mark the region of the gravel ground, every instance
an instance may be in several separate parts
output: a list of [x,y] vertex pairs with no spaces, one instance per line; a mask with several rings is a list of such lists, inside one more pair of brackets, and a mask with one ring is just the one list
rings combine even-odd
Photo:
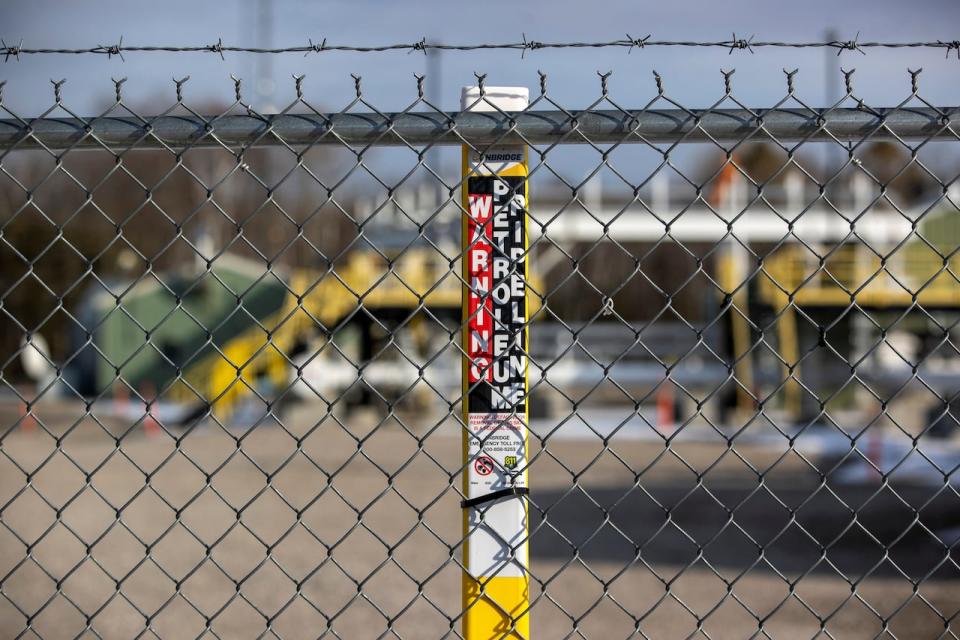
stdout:
[[[316,409],[301,405],[282,416],[290,435],[275,425],[226,432],[212,425],[170,435],[136,427],[114,447],[124,423],[86,419],[69,430],[83,408],[64,404],[40,407],[39,416],[54,438],[38,427],[17,429],[4,437],[0,462],[0,577],[0,637],[137,637],[148,624],[146,637],[295,638],[437,638],[448,634],[459,609],[459,568],[449,559],[460,537],[459,495],[449,486],[460,464],[460,435],[448,423],[429,433],[422,424],[413,437],[392,421],[376,429],[372,416],[354,415],[344,427],[329,419],[315,425]],[[533,585],[532,629],[535,638],[626,638],[636,630],[650,638],[683,638],[697,633],[714,638],[750,638],[760,629],[772,638],[875,637],[885,629],[897,637],[932,638],[959,632],[960,574],[947,534],[960,526],[960,498],[950,490],[869,485],[822,488],[807,464],[784,447],[678,443],[668,451],[659,443],[616,441],[607,452],[599,441],[555,440],[545,452],[534,446],[531,499],[546,515],[534,514],[531,546]],[[0,425],[16,421],[16,405],[0,405]],[[858,509],[855,523],[847,504]]]

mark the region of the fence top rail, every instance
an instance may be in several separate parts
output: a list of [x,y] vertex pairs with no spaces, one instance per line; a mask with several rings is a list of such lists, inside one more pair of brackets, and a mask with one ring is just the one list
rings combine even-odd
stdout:
[[903,140],[960,139],[960,107],[886,108],[779,109],[767,110],[725,109],[701,110],[673,109],[632,111],[614,110],[569,111],[364,113],[192,116],[66,118],[0,119],[0,149],[51,148],[108,148],[116,152],[127,148],[196,147],[308,146],[313,145],[386,146],[532,144],[586,144],[761,141],[796,142],[836,140],[842,142],[899,138]]

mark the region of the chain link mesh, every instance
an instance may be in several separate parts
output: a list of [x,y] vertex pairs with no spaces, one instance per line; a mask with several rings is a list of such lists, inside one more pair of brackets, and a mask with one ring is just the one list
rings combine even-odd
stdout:
[[[33,118],[18,113],[0,96],[0,368],[0,628],[5,637],[277,637],[400,638],[461,637],[462,342],[461,201],[457,144],[482,152],[508,140],[530,146],[530,476],[531,628],[535,637],[957,637],[960,512],[957,441],[960,160],[956,110],[924,101],[915,71],[903,102],[881,110],[863,103],[846,73],[846,94],[834,105],[814,109],[797,94],[789,71],[783,100],[761,110],[738,100],[727,71],[717,101],[693,110],[672,99],[658,75],[654,95],[638,109],[621,106],[602,75],[598,98],[575,110],[552,99],[545,79],[525,113],[488,112],[483,135],[466,114],[441,112],[419,91],[401,113],[384,113],[367,100],[357,77],[355,99],[336,112],[309,102],[297,77],[295,99],[275,117],[256,113],[236,83],[232,105],[191,105],[180,79],[172,106],[147,117],[125,101],[119,80],[110,107],[91,119],[71,111],[58,81],[51,107]],[[649,132],[657,117],[675,124]]]

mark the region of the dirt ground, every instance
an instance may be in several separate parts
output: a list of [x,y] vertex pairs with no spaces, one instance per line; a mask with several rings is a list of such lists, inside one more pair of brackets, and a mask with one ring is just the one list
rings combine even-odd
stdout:
[[[0,407],[4,436],[0,450],[0,637],[318,638],[425,638],[458,637],[461,515],[459,500],[460,436],[453,424],[418,425],[412,434],[393,421],[378,426],[373,415],[356,415],[343,425],[305,405],[290,410],[275,424],[226,431],[210,425],[172,435],[104,418],[99,426],[78,404],[41,407],[37,412],[45,427],[7,429],[17,419],[15,406]],[[866,637],[936,638],[960,632],[960,572],[953,543],[938,532],[960,530],[960,499],[952,490],[879,486],[825,487],[807,462],[786,447],[677,443],[672,447],[641,441],[612,442],[555,439],[544,449],[535,445],[532,467],[532,633],[535,638],[747,638],[758,634],[777,638]]]

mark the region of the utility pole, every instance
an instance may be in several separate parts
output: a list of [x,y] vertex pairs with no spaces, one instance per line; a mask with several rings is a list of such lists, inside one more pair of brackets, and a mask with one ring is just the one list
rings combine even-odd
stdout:
[[[275,110],[273,104],[274,85],[273,56],[268,54],[264,54],[255,56],[254,87],[256,98],[255,108],[261,112]],[[259,0],[256,23],[255,27],[257,47],[267,49],[272,48],[274,27],[273,20],[273,7],[270,0]]]
[[[425,91],[426,99],[435,107],[442,109],[441,98],[443,94],[442,61],[442,50],[434,48],[428,48],[426,52],[425,85]],[[433,183],[434,204],[432,210],[425,212],[427,216],[435,214],[438,209],[444,208],[451,196],[444,184],[446,177],[444,166],[442,148],[438,145],[434,145],[427,153],[426,162],[430,169],[440,177],[438,178],[427,177]],[[432,225],[427,228],[441,229],[443,225]],[[438,40],[430,44],[439,44]]]
[[[832,47],[824,47],[824,107],[828,108],[833,106],[840,100],[841,96],[839,89],[841,76],[840,59]],[[824,142],[825,147],[823,173],[825,181],[839,168],[840,164],[838,160],[840,153],[833,141]],[[834,42],[838,40],[839,34],[835,28],[829,28],[825,33],[825,42]]]

